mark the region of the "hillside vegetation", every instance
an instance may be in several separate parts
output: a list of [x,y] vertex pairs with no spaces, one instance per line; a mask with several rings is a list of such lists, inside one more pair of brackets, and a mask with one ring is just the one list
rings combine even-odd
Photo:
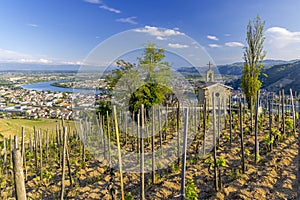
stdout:
[[268,75],[269,76],[265,78],[263,82],[263,88],[273,91],[278,91],[281,87],[285,89],[287,91],[291,88],[295,91],[299,91],[300,85],[300,81],[299,77],[300,71],[300,61],[297,61],[297,62],[285,64],[276,65],[271,68],[264,70],[263,74],[264,73]]
[[[55,131],[58,120],[52,119],[45,119],[43,118],[35,120],[21,119],[15,119],[9,118],[11,119],[0,119],[0,135],[1,133],[4,137],[8,137],[11,135],[15,135],[17,134],[20,138],[21,134],[21,131],[23,126],[25,130],[25,134],[26,138],[28,136],[29,138],[29,133],[33,133],[33,127],[35,126],[37,130],[41,129],[43,130],[47,130],[47,128],[50,132]],[[74,128],[74,122],[72,121],[65,121],[66,125],[72,127],[70,128]]]
[[[263,67],[262,74],[264,74],[267,76],[261,76],[260,79],[262,82],[262,88],[271,91],[278,91],[282,88],[285,89],[285,92],[288,93],[290,88],[298,92],[300,91],[300,80],[297,75],[300,74],[300,61],[295,61],[293,62],[284,63],[274,65],[270,67],[269,65]],[[242,72],[242,66],[235,64],[231,64],[233,65],[219,66],[220,73],[224,76],[240,76]],[[231,86],[236,89],[239,87],[241,82],[239,78],[231,81],[226,84]]]

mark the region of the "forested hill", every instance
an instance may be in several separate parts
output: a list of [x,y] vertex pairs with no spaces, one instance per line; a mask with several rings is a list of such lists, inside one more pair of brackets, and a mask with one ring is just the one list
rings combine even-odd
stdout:
[[300,91],[300,61],[296,61],[296,62],[284,64],[276,65],[268,69],[263,70],[263,73],[267,74],[268,77],[264,78],[263,81],[263,88],[264,88],[271,91],[278,91],[281,87],[285,89],[287,91],[291,88],[295,91]]
[[[287,94],[292,87],[293,91],[297,91],[300,92],[300,61],[295,61],[297,62],[293,62],[284,64],[275,65],[269,68],[265,69],[262,70],[262,74],[266,74],[266,78],[265,76],[261,76],[260,79],[262,80],[263,84],[262,83],[262,88],[267,90],[270,91],[278,91],[282,88],[286,90],[285,91]],[[240,86],[241,82],[240,79],[236,79],[232,81],[227,83],[225,83],[236,89]]]
[[[224,75],[235,76],[241,76],[242,72],[242,70],[244,63],[242,62],[238,62],[234,63],[225,65],[218,65],[218,69],[220,73],[220,74]],[[265,69],[269,69],[271,67],[275,65],[284,64],[290,63],[292,61],[274,60],[264,60],[262,63]]]

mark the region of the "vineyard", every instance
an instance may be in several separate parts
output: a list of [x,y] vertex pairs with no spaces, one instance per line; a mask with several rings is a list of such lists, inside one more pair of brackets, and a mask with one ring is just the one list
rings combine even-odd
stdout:
[[0,175],[0,199],[7,199],[135,199],[295,199],[297,188],[296,180],[297,172],[298,137],[297,128],[298,114],[295,110],[297,104],[292,94],[288,97],[283,95],[284,90],[281,95],[260,99],[252,112],[240,99],[236,103],[230,102],[226,105],[222,105],[217,97],[212,96],[212,105],[206,105],[187,107],[181,107],[155,106],[148,110],[142,106],[136,115],[114,106],[112,112],[105,115],[87,113],[82,115],[82,119],[75,122],[75,128],[64,121],[58,121],[55,127],[46,130],[33,127],[31,132],[24,129],[20,130],[22,137],[15,136],[3,137],[1,142]]

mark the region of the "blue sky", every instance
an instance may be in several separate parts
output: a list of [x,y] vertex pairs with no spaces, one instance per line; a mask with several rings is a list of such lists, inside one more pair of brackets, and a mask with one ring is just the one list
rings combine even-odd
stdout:
[[[189,0],[185,1],[173,0],[132,0],[128,1],[106,0],[15,0],[0,0],[0,62],[49,63],[81,63],[86,57],[98,44],[119,33],[131,29],[148,30],[156,30],[157,27],[181,33],[190,37],[204,47],[216,64],[221,64],[242,61],[243,49],[245,42],[247,24],[249,19],[254,19],[258,13],[265,22],[265,48],[267,52],[267,58],[289,60],[300,58],[300,0],[274,0],[270,1],[264,0]],[[179,42],[173,42],[173,48],[185,48],[184,44],[179,45]]]

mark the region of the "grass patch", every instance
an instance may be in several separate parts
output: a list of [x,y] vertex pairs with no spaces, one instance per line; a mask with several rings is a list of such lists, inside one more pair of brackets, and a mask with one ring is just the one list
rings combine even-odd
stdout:
[[[53,119],[43,119],[45,118],[35,120],[23,119],[15,119],[9,118],[11,119],[0,119],[0,133],[5,137],[9,137],[9,135],[16,135],[16,134],[20,137],[21,135],[22,125],[25,129],[25,138],[29,140],[29,133],[33,133],[33,128],[34,126],[38,129],[36,130],[42,129],[43,131],[48,129],[50,134],[51,134],[52,130],[55,131],[57,123],[61,125],[61,120]],[[70,125],[71,129],[75,128],[74,127],[74,122],[72,121],[65,121],[66,126]]]

